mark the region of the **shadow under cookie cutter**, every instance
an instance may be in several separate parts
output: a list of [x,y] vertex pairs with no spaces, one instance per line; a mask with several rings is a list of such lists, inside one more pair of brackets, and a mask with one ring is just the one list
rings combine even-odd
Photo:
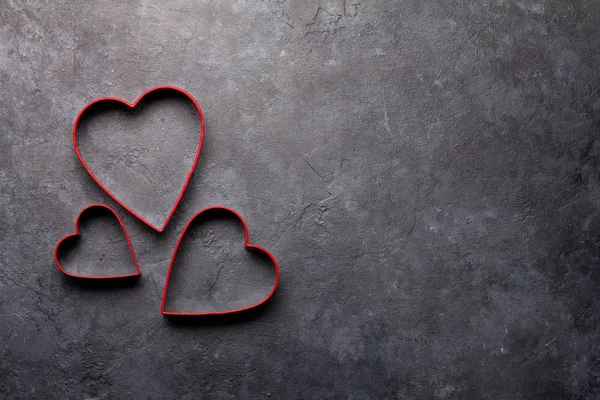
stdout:
[[[196,167],[200,154],[203,142],[205,125],[203,113],[201,107],[192,95],[184,90],[175,86],[156,86],[146,91],[141,95],[132,103],[130,103],[120,98],[112,97],[104,97],[93,100],[81,109],[75,120],[72,133],[73,144],[77,157],[87,172],[98,185],[114,200],[142,222],[154,230],[159,232],[163,232],[172,217],[182,198]],[[82,115],[92,106],[102,102],[114,102],[125,106],[131,110],[135,109],[142,100],[148,95],[159,91],[173,91],[183,95],[191,101],[198,112],[201,124],[200,137],[195,157],[182,188],[162,227],[156,227],[138,214],[131,208],[118,198],[94,175],[89,167],[84,161],[77,144],[77,129]]]
[[[171,259],[165,282],[161,306],[161,314],[168,316],[186,316],[193,317],[231,314],[250,310],[260,306],[267,302],[273,295],[278,285],[279,279],[279,268],[277,262],[272,254],[266,248],[248,243],[249,231],[246,222],[238,212],[228,207],[222,206],[210,206],[199,211],[193,216],[192,216],[183,229],[174,249]],[[244,241],[244,245],[247,249],[256,250],[268,256],[275,269],[275,280],[272,289],[263,299],[256,303],[245,307],[223,311],[191,312],[165,311],[165,305],[169,283],[169,281],[180,244],[189,227],[196,218],[208,211],[224,211],[233,214],[243,225],[245,236]]]
[[[57,266],[61,272],[68,276],[73,278],[97,280],[108,279],[116,279],[137,277],[141,275],[141,273],[130,238],[122,221],[115,211],[109,206],[102,204],[91,204],[82,209],[77,216],[75,222],[75,232],[62,237],[57,243],[54,252],[54,259]],[[68,239],[79,236],[79,220],[83,213],[93,208],[101,208],[110,211],[116,218],[125,235],[137,272],[132,274],[110,275],[105,276],[99,275],[79,275],[70,273],[63,268],[59,260],[58,255],[60,246]]]

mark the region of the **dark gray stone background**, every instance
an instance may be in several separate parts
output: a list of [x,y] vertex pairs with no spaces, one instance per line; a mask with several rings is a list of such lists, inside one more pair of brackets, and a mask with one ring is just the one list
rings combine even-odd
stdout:
[[[434,0],[378,1],[370,0],[108,1],[37,1],[1,0],[0,5],[0,349],[0,397],[8,399],[327,399],[596,399],[600,397],[599,263],[600,251],[600,3],[595,0]],[[199,165],[180,207],[163,235],[153,232],[109,199],[83,170],[71,146],[71,129],[75,116],[90,99],[112,95],[132,101],[150,87],[162,84],[180,85],[196,97],[206,116],[206,134]],[[251,319],[185,324],[160,315],[162,288],[173,246],[184,224],[197,210],[216,203],[233,207],[247,219],[251,242],[267,247],[280,262],[281,284],[271,302]],[[58,238],[73,231],[75,215],[92,201],[114,205],[132,237],[143,276],[126,287],[91,287],[67,280],[55,266],[51,255]]]

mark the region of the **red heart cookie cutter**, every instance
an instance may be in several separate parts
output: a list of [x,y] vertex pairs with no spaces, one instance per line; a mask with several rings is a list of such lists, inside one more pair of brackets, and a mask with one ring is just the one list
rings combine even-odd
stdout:
[[[76,218],[75,227],[75,232],[62,237],[57,243],[54,252],[54,259],[57,266],[61,272],[68,276],[75,278],[100,280],[98,279],[108,279],[129,278],[141,275],[141,273],[130,238],[122,221],[114,210],[108,206],[103,204],[91,204],[82,209]],[[79,221],[82,214],[86,211],[93,208],[102,208],[111,212],[117,219],[125,235],[137,272],[132,274],[101,276],[89,276],[72,274],[66,271],[59,262],[58,253],[59,248],[64,241],[70,238],[79,236]]]
[[[78,158],[85,169],[95,182],[115,201],[145,224],[156,231],[161,232],[165,229],[180,202],[192,176],[199,158],[204,136],[204,117],[200,106],[191,94],[180,88],[173,86],[157,86],[146,91],[132,103],[130,103],[122,99],[113,97],[105,97],[96,99],[86,105],[79,113],[74,123],[73,132],[73,145]],[[166,219],[162,227],[157,227],[152,224],[139,215],[118,198],[105,186],[101,182],[92,172],[83,159],[77,145],[77,129],[82,115],[92,106],[101,102],[115,102],[124,105],[130,109],[134,109],[141,101],[146,96],[151,93],[163,90],[171,90],[179,93],[185,96],[193,103],[199,114],[201,125],[200,139],[195,157],[185,182],[176,201]]]
[[[183,229],[175,247],[166,277],[161,306],[161,311],[163,315],[172,316],[188,316],[193,317],[211,315],[217,315],[230,314],[245,311],[260,306],[270,299],[278,286],[279,278],[279,268],[277,262],[272,254],[267,250],[260,246],[248,243],[249,233],[246,223],[240,214],[234,210],[230,208],[222,206],[212,206],[201,210],[191,217]],[[260,301],[252,305],[236,309],[224,311],[198,312],[187,312],[165,311],[165,305],[169,281],[177,253],[182,240],[190,224],[201,214],[211,210],[222,210],[231,213],[241,221],[245,232],[244,246],[249,249],[257,250],[267,255],[275,268],[275,281],[273,287],[267,296]]]

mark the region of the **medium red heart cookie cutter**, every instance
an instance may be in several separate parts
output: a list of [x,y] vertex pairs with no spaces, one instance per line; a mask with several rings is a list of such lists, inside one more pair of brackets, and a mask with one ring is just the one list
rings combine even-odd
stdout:
[[[191,94],[180,88],[173,86],[157,86],[146,91],[135,100],[132,104],[120,98],[112,97],[105,97],[96,99],[89,103],[79,112],[74,123],[73,132],[73,143],[76,154],[84,168],[96,183],[115,201],[145,224],[156,231],[161,232],[165,229],[179,204],[192,176],[199,158],[204,136],[204,117],[200,106]],[[156,227],[135,212],[120,200],[105,186],[99,180],[84,161],[77,146],[77,130],[79,122],[83,114],[92,106],[101,102],[115,102],[124,105],[130,109],[135,109],[144,97],[151,93],[162,90],[171,90],[179,93],[185,96],[193,103],[199,114],[201,125],[200,139],[195,157],[185,182],[180,192],[176,201],[166,219],[162,227]]]
[[[54,252],[54,259],[56,264],[60,271],[66,275],[74,278],[99,280],[100,279],[111,279],[128,278],[140,276],[141,272],[138,263],[130,238],[122,221],[114,210],[108,206],[103,204],[91,204],[82,209],[76,217],[75,228],[75,232],[62,237],[57,243]],[[101,276],[94,275],[90,276],[72,274],[65,270],[60,263],[58,257],[58,252],[59,248],[64,241],[70,238],[79,236],[79,221],[82,214],[86,211],[93,208],[102,208],[111,212],[117,219],[125,235],[137,272],[132,274]]]
[[[277,262],[274,257],[269,251],[262,247],[248,242],[249,234],[248,228],[246,223],[240,214],[236,211],[230,208],[222,206],[211,206],[203,209],[197,212],[187,223],[183,229],[175,247],[170,263],[165,282],[161,306],[161,311],[163,315],[172,316],[188,316],[193,317],[211,315],[220,315],[236,313],[252,309],[262,305],[270,299],[278,286],[279,278],[279,268]],[[267,255],[275,268],[275,281],[273,287],[267,296],[260,301],[252,305],[236,309],[224,311],[198,312],[187,312],[165,311],[165,303],[171,274],[179,247],[184,236],[188,228],[193,221],[203,213],[212,210],[221,210],[231,213],[241,221],[245,232],[244,246],[249,249],[257,250]]]

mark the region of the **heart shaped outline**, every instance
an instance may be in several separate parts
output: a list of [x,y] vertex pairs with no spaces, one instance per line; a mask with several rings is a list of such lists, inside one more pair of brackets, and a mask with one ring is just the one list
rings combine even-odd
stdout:
[[[147,90],[132,103],[130,103],[122,99],[114,97],[104,97],[96,99],[84,106],[77,116],[75,120],[72,133],[74,149],[79,160],[85,169],[95,182],[115,201],[145,224],[158,232],[163,232],[169,222],[180,202],[196,167],[200,154],[203,142],[205,125],[203,113],[201,107],[191,94],[180,88],[173,86],[164,85],[162,86],[157,86]],[[121,201],[105,186],[99,180],[84,161],[77,146],[77,130],[80,119],[87,109],[96,104],[102,102],[116,102],[126,106],[131,110],[135,109],[144,97],[151,93],[162,90],[172,90],[184,95],[193,103],[199,114],[201,125],[200,137],[196,155],[185,182],[175,202],[162,227],[157,227],[152,224],[139,215]]]
[[[238,212],[228,207],[222,206],[211,206],[201,210],[192,216],[183,229],[177,242],[170,262],[166,277],[161,305],[161,314],[169,316],[188,316],[193,317],[211,315],[218,315],[231,314],[248,310],[258,307],[268,301],[274,293],[279,283],[279,268],[277,262],[272,254],[266,248],[248,243],[249,235],[248,228],[246,222]],[[249,249],[255,249],[267,255],[274,266],[276,275],[273,287],[267,296],[255,304],[237,309],[222,311],[198,312],[187,312],[165,311],[165,305],[169,281],[177,253],[182,240],[190,224],[201,214],[211,210],[223,210],[233,214],[241,221],[245,232],[244,246]]]
[[[130,238],[122,221],[115,211],[109,206],[102,204],[91,204],[82,209],[76,217],[75,226],[75,232],[64,236],[57,242],[54,252],[54,259],[57,266],[61,272],[70,277],[82,279],[92,279],[96,280],[105,279],[115,279],[136,277],[141,275],[141,273]],[[136,267],[137,273],[133,274],[114,275],[104,276],[97,276],[93,275],[91,276],[71,274],[63,268],[58,259],[58,249],[64,241],[70,238],[79,236],[79,221],[82,214],[92,208],[102,208],[110,211],[117,219],[124,233]]]

